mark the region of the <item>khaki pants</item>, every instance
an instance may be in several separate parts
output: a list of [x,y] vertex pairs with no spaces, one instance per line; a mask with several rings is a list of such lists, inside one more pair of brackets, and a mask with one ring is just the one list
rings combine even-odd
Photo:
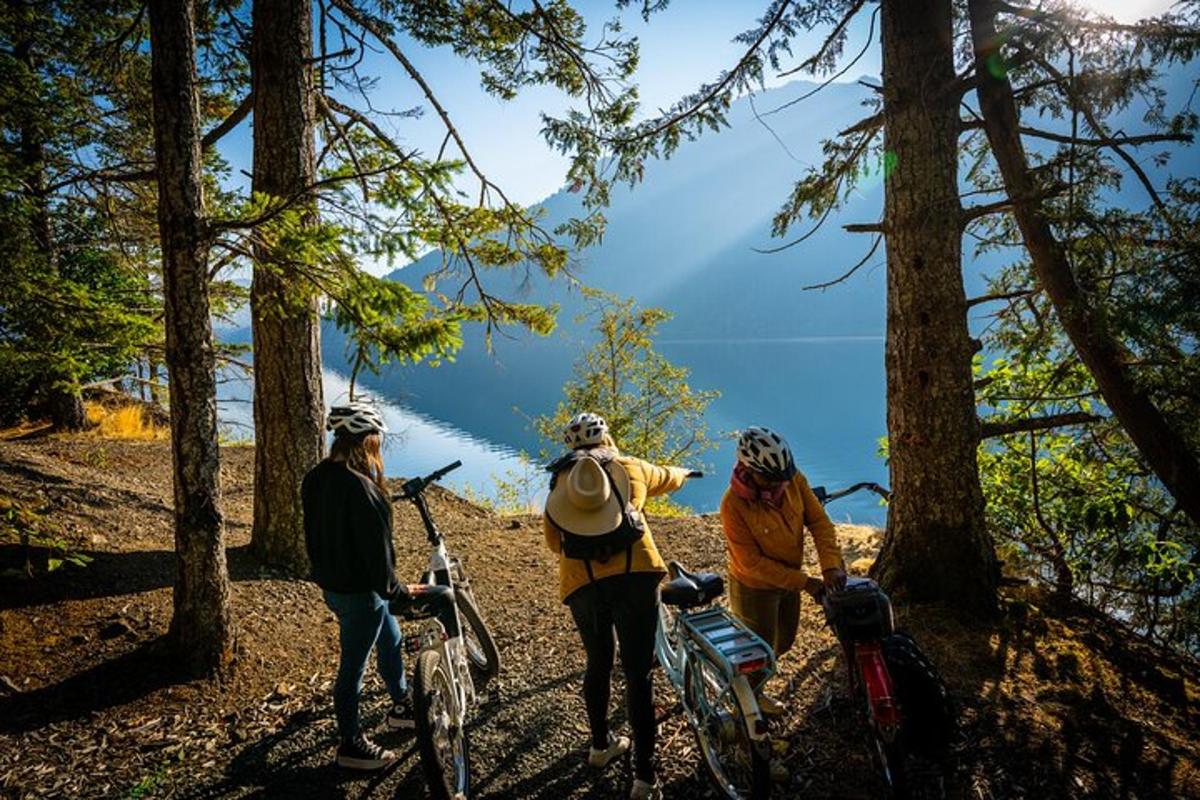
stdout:
[[781,656],[793,647],[799,624],[801,599],[799,591],[784,589],[759,589],[746,586],[731,576],[729,580],[729,593],[730,607],[734,615],[770,645],[777,656]]

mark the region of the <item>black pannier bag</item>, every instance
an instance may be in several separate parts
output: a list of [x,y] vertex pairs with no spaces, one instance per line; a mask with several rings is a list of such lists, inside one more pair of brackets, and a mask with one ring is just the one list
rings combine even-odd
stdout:
[[833,626],[839,639],[852,642],[877,641],[893,633],[894,625],[892,605],[887,595],[874,580],[865,578],[849,577],[844,591],[827,593],[825,601],[832,615]]

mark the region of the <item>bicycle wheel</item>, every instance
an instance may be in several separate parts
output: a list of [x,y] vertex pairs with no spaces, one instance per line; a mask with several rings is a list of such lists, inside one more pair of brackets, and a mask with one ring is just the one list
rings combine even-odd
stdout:
[[468,590],[456,590],[456,597],[459,610],[464,623],[462,634],[467,656],[473,670],[473,677],[476,688],[481,689],[491,680],[497,676],[500,670],[500,657],[495,640],[480,613],[472,593]]
[[880,783],[880,800],[902,800],[907,797],[904,766],[905,756],[900,741],[887,742],[877,731],[872,730],[870,737],[872,757]]
[[749,737],[748,723],[732,692],[724,688],[724,681],[713,665],[702,659],[692,658],[687,661],[684,670],[684,689],[687,706],[693,716],[692,725],[709,774],[722,796],[731,800],[745,798],[764,800],[770,796],[771,786],[770,764],[771,746],[769,739],[753,740]]
[[422,653],[417,662],[414,678],[415,689],[414,700],[418,745],[430,795],[435,800],[466,800],[469,789],[468,737],[464,726],[455,726],[451,715],[453,684],[448,669],[439,652],[430,650]]

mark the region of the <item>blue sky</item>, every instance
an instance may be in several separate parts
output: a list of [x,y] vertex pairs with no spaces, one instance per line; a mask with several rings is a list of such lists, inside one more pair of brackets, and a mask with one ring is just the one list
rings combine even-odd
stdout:
[[[561,188],[568,163],[550,149],[540,135],[540,112],[560,113],[568,107],[570,99],[553,89],[541,88],[526,91],[516,100],[504,102],[489,95],[479,87],[479,69],[455,56],[448,48],[430,49],[401,39],[401,46],[430,84],[455,123],[480,167],[516,201],[532,205]],[[584,14],[591,30],[598,31],[603,22],[619,17],[626,33],[637,37],[641,45],[641,63],[635,79],[640,89],[644,113],[649,116],[697,88],[737,61],[745,48],[731,41],[736,34],[755,26],[766,0],[677,0],[645,22],[635,7],[618,13],[613,0],[577,0],[576,5]],[[380,79],[371,97],[375,108],[397,110],[424,105],[424,96],[391,59],[390,55],[370,54],[363,71]],[[428,153],[436,152],[445,133],[439,120],[429,109],[422,119],[401,119],[387,124],[404,143]],[[1172,0],[1085,0],[1082,5],[1125,21],[1165,11]],[[233,167],[231,182],[242,187],[246,182],[239,170],[250,171],[251,129],[245,123],[221,142],[220,149]],[[867,40],[869,12],[862,12],[850,29],[846,53],[856,54]],[[879,48],[875,44],[843,80],[879,73]],[[820,31],[801,37],[793,50],[800,59],[814,51],[825,32]],[[819,138],[833,133],[820,128],[819,97],[798,113],[814,113],[813,136]],[[772,76],[767,86],[785,82]]]
[[[550,150],[540,134],[540,112],[561,113],[569,106],[569,98],[556,90],[543,87],[525,91],[515,100],[505,102],[489,95],[479,87],[479,70],[445,48],[429,49],[401,39],[401,46],[436,92],[481,168],[517,202],[532,204],[557,191],[564,182],[567,160]],[[636,79],[647,116],[676,101],[736,62],[745,48],[731,41],[734,36],[753,26],[766,3],[753,0],[677,0],[645,22],[635,8],[618,12],[612,0],[584,0],[575,4],[587,18],[590,30],[598,31],[603,22],[620,17],[625,33],[639,38],[641,61]],[[370,55],[363,71],[381,78],[371,97],[374,107],[397,110],[425,105],[422,93],[387,55]],[[407,144],[433,154],[440,145],[445,132],[436,116],[429,109],[422,119],[395,120],[389,127]],[[238,170],[250,171],[251,127],[245,123],[221,142],[221,151],[234,167],[234,180],[241,186]],[[878,73],[878,48],[872,48],[846,78]],[[856,52],[866,42],[868,14],[862,14],[851,33],[851,45]],[[804,57],[820,43],[819,34],[803,38],[794,52]]]

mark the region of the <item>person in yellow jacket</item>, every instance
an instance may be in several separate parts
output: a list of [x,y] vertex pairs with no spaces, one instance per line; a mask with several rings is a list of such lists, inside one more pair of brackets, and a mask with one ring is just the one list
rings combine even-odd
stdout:
[[654,770],[655,724],[651,675],[658,615],[658,584],[667,571],[641,512],[648,497],[678,490],[689,477],[688,469],[659,466],[619,453],[602,417],[587,412],[572,419],[563,434],[570,451],[550,465],[551,481],[543,519],[545,542],[558,556],[561,600],[569,607],[587,655],[583,692],[592,739],[587,763],[599,770],[630,749],[629,738],[610,734],[607,716],[615,651],[613,631],[619,644],[626,683],[626,705],[633,739],[635,776],[630,795],[633,800],[654,800],[662,797]]
[[[740,434],[737,447],[737,463],[719,510],[727,542],[730,606],[733,613],[783,656],[795,642],[800,613],[800,590],[815,595],[822,586],[841,590],[847,580],[842,556],[833,525],[802,474],[797,470],[789,447],[781,435],[762,427],[749,427]],[[814,541],[822,576],[820,580],[808,575],[803,566],[805,529]],[[779,715],[784,709],[774,700],[764,695],[760,701],[765,713]]]

